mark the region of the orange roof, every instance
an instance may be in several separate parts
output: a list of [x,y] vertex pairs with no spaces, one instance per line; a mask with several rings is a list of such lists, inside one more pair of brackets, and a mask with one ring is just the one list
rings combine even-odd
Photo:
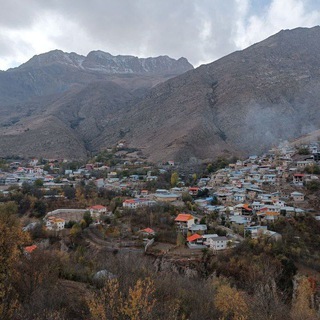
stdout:
[[184,222],[188,221],[192,219],[194,219],[194,217],[190,214],[189,214],[182,213],[178,215],[175,219],[175,221],[180,222]]
[[143,232],[150,233],[151,234],[156,232],[152,229],[150,228],[146,228],[142,230]]
[[265,214],[269,216],[275,216],[279,215],[279,212],[271,211],[267,211]]
[[91,206],[90,209],[98,210],[100,209],[104,209],[107,208],[101,205],[93,205],[95,206]]
[[36,248],[37,250],[37,246],[36,245],[33,245],[25,247],[25,251],[29,253],[32,253]]
[[135,203],[135,200],[133,199],[128,199],[123,202],[127,203]]
[[248,211],[252,211],[252,209],[248,207],[250,206],[247,204],[243,204],[243,208],[247,210]]
[[194,241],[200,238],[201,238],[203,237],[198,234],[194,234],[192,235],[188,237],[187,236],[187,241],[190,242]]
[[190,187],[189,190],[191,191],[195,191],[199,190],[199,187]]

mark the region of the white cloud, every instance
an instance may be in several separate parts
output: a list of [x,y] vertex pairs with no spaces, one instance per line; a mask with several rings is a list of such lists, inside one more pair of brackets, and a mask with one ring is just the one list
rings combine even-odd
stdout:
[[[48,0],[44,1],[30,0],[23,2],[16,0],[2,0],[2,9],[0,13],[0,70],[23,63],[34,55],[54,49],[60,49],[68,52],[74,51],[80,54],[86,54],[90,51],[99,49],[115,54],[129,54],[141,56],[156,56],[166,54],[175,58],[185,56],[195,65],[211,62],[235,50],[242,49],[283,29],[305,26],[313,26],[320,23],[320,11],[316,10],[311,0],[261,0],[258,11],[257,0],[227,0],[223,1],[205,0],[198,1],[188,0],[163,0],[159,1],[141,0],[104,0],[67,0]],[[265,6],[265,10],[261,10],[261,3]]]
[[298,27],[311,27],[320,24],[320,11],[316,10],[311,11],[307,11],[307,7],[306,5],[308,1],[294,0],[273,0],[267,8],[265,12],[259,15],[254,14],[247,17],[247,18],[240,21],[235,39],[235,43],[237,47],[242,49],[252,44],[262,40],[282,29],[292,29]]

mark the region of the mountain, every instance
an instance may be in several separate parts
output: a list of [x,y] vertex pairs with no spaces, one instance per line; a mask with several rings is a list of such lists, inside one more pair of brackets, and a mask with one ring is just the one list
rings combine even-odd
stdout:
[[35,57],[20,67],[0,73],[0,154],[42,155],[84,156],[87,150],[95,151],[113,145],[121,139],[125,139],[129,146],[139,148],[152,162],[172,159],[184,162],[209,159],[222,155],[228,156],[235,155],[243,156],[268,150],[273,145],[284,139],[289,140],[320,128],[319,100],[320,96],[320,27],[313,27],[282,31],[244,50],[235,52],[207,65],[203,65],[193,70],[185,59],[173,60],[167,57],[141,59],[125,56],[115,56],[95,50],[86,57],[72,53],[68,54],[57,51]]
[[[194,68],[184,57],[177,60],[164,56],[143,59],[132,56],[113,56],[108,53],[100,51],[92,51],[86,57],[75,53],[66,53],[60,50],[55,50],[35,56],[28,61],[17,68],[10,69],[5,72],[0,72],[0,105],[13,104],[26,101],[31,98],[65,92],[75,85],[85,85],[95,81],[106,80],[122,83],[127,82],[126,87],[133,90],[143,88],[148,89],[158,83],[185,72]],[[144,82],[139,81],[140,78],[144,79]]]
[[96,146],[102,146],[105,140],[109,143],[118,139],[120,130],[127,132],[124,138],[133,146],[142,148],[145,154],[153,161],[172,159],[183,161],[214,158],[220,155],[246,155],[265,151],[274,144],[278,144],[281,139],[291,139],[320,128],[319,102],[320,98],[320,27],[300,28],[292,30],[284,30],[269,38],[244,50],[233,53],[212,63],[203,66],[160,84],[152,90],[149,95],[96,140]]
[[10,155],[64,157],[85,157],[90,147],[91,140],[97,137],[114,117],[126,112],[127,109],[145,96],[146,92],[159,83],[193,68],[191,64],[183,57],[177,60],[164,56],[143,59],[131,56],[116,56],[100,51],[90,52],[87,57],[72,53],[66,53],[59,50],[55,50],[50,52],[35,56],[27,62],[16,68],[0,73],[0,156]]

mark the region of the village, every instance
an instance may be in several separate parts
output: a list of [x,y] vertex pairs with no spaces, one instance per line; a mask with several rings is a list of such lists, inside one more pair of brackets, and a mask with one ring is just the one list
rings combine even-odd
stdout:
[[[283,144],[261,156],[252,156],[244,160],[239,160],[211,173],[204,174],[198,178],[193,174],[188,182],[179,177],[179,164],[169,161],[156,167],[138,158],[132,160],[126,156],[132,154],[131,150],[126,153],[124,146],[121,142],[115,149],[118,157],[112,158],[109,153],[107,162],[95,160],[80,167],[75,167],[66,161],[35,159],[26,162],[12,161],[0,174],[1,197],[5,202],[16,191],[29,185],[37,185],[41,192],[40,201],[53,203],[53,210],[47,211],[42,210],[37,219],[24,219],[29,223],[23,227],[28,231],[40,224],[45,230],[63,238],[82,223],[81,231],[87,227],[100,230],[100,238],[106,240],[106,235],[110,229],[119,236],[109,238],[105,244],[117,249],[130,243],[130,246],[143,247],[147,250],[161,253],[176,252],[186,256],[208,249],[215,253],[235,246],[248,237],[255,238],[263,236],[275,241],[281,241],[281,234],[273,230],[273,223],[280,219],[286,219],[311,213],[319,220],[314,204],[315,197],[308,190],[320,185],[318,161],[320,157],[317,143],[292,148],[289,144]],[[156,215],[158,209],[164,206],[170,207],[169,218],[158,227],[147,215]],[[102,194],[101,198],[82,194],[78,186],[90,186]],[[133,226],[132,215],[141,215],[142,211],[146,218]],[[109,192],[117,199],[104,199],[102,190]],[[163,178],[164,174],[171,179],[166,183]],[[171,233],[168,237],[156,236],[165,233]],[[60,203],[65,203],[67,207],[56,207]],[[69,197],[74,199],[70,202],[63,200]],[[119,229],[121,223],[121,234],[113,230]],[[131,217],[129,225],[127,216]]]

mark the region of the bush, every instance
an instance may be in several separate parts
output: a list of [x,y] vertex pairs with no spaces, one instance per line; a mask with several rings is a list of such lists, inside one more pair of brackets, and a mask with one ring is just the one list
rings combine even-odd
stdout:
[[311,191],[316,191],[320,189],[320,182],[318,181],[311,181],[307,183],[306,184],[306,188]]

